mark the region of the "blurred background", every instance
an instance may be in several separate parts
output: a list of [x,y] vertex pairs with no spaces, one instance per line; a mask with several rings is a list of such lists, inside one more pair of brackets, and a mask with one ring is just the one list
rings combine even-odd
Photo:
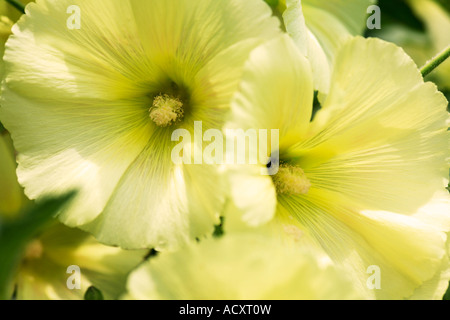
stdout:
[[[419,67],[423,66],[426,62],[450,44],[450,0],[379,0],[378,5],[381,11],[381,29],[366,30],[365,37],[377,37],[394,43],[402,47],[408,55],[410,55]],[[449,101],[450,95],[450,58],[424,78],[425,80],[435,82],[438,86],[441,92],[443,92]]]

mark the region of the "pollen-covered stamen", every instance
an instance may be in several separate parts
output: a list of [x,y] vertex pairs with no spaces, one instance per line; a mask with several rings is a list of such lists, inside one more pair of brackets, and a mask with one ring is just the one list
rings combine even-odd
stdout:
[[310,182],[306,176],[303,170],[299,167],[286,164],[281,164],[278,170],[277,174],[272,176],[273,181],[278,194],[293,195],[299,195],[306,194],[311,186]]
[[174,123],[183,117],[184,113],[183,107],[183,103],[177,98],[175,98],[167,94],[159,95],[154,98],[152,107],[149,110],[149,115],[153,122],[157,125],[161,127],[165,127]]
[[36,239],[34,240],[28,244],[25,250],[24,259],[27,260],[37,259],[41,257],[43,253],[43,246],[40,240]]

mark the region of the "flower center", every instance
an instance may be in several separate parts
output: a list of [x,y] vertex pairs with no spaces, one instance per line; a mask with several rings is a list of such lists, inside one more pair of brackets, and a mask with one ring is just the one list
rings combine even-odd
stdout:
[[38,259],[42,256],[43,252],[43,246],[40,240],[36,239],[34,240],[28,244],[25,250],[24,259],[27,260]]
[[281,163],[277,173],[272,176],[273,181],[278,194],[293,195],[299,195],[306,194],[311,186],[310,182],[307,178],[303,170],[299,167]]
[[183,103],[179,99],[174,97],[167,94],[160,94],[154,98],[152,107],[149,110],[149,115],[152,121],[157,125],[161,127],[165,127],[170,125],[174,123],[182,118],[184,114]]

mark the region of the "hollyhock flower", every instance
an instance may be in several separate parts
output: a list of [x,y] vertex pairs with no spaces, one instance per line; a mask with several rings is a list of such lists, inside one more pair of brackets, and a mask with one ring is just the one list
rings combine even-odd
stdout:
[[[53,225],[44,229],[41,235],[32,240],[26,247],[13,280],[7,283],[6,294],[10,296],[14,295],[16,299],[26,300],[43,299],[83,299],[86,289],[92,285],[100,288],[106,299],[118,298],[123,293],[126,278],[129,272],[141,262],[146,254],[145,250],[127,251],[99,244],[91,235],[76,229],[72,229],[58,223],[53,223]],[[15,221],[24,218],[24,208],[34,208],[25,196],[22,189],[17,181],[15,170],[16,166],[12,142],[7,133],[3,132],[0,137],[0,235],[4,236],[6,223]],[[70,276],[67,272],[67,267],[74,265],[80,268],[79,288],[69,288],[66,283]],[[10,241],[17,241],[20,236],[13,232],[14,240],[7,237],[0,240],[7,242],[7,246],[13,245]],[[21,254],[17,252],[10,252],[6,253],[2,251],[2,263],[11,258],[3,254]],[[32,228],[37,227],[29,220],[26,228]],[[37,210],[35,214],[41,214]],[[23,230],[19,228],[18,233]]]
[[[448,284],[449,274],[448,252],[446,244],[447,234],[450,228],[450,203],[445,180],[448,174],[448,124],[447,101],[432,82],[425,82],[413,61],[398,46],[376,39],[353,38],[346,43],[337,56],[329,94],[325,102],[312,121],[313,83],[311,68],[289,37],[284,36],[254,49],[246,65],[240,88],[232,100],[232,116],[227,128],[262,129],[279,129],[279,148],[256,165],[229,166],[230,190],[234,204],[243,214],[242,219],[252,226],[272,220],[290,233],[302,234],[300,242],[323,248],[335,262],[344,265],[355,285],[367,298],[397,299],[411,297],[415,294],[429,298],[441,298]],[[380,288],[367,287],[368,271],[371,266],[379,268],[381,275]]]
[[172,132],[179,127],[193,132],[194,121],[202,121],[203,129],[220,128],[231,97],[239,81],[243,65],[250,51],[260,43],[280,33],[279,22],[271,14],[270,8],[260,0],[166,0],[162,1],[116,0],[41,0],[27,6],[26,13],[15,26],[6,46],[3,91],[0,112],[0,120],[12,135],[19,156],[18,177],[30,199],[74,189],[80,191],[71,206],[58,216],[68,226],[76,226],[91,232],[102,242],[129,248],[153,247],[170,249],[190,240],[210,233],[218,221],[223,202],[222,188],[214,166],[176,165],[171,161],[171,150],[176,143],[171,140]]
[[124,299],[143,300],[212,300],[236,300],[281,299],[285,300],[298,299],[356,299],[361,298],[344,275],[344,271],[335,266],[322,254],[314,251],[302,250],[261,234],[248,232],[244,233],[228,234],[218,239],[208,239],[199,243],[195,243],[180,251],[161,254],[147,261],[130,274]]
[[[118,248],[105,246],[99,243],[90,235],[77,229],[72,229],[55,222],[47,227],[27,244],[23,253],[12,250],[4,250],[17,246],[11,242],[21,241],[31,230],[36,228],[35,233],[40,231],[40,222],[36,224],[35,220],[27,218],[24,210],[35,210],[34,214],[43,214],[25,196],[22,189],[17,181],[15,170],[16,166],[13,146],[8,134],[4,131],[0,136],[0,233],[1,237],[0,242],[6,245],[0,248],[3,265],[18,255],[19,263],[17,268],[11,270],[11,274],[3,289],[0,294],[10,298],[14,294],[15,298],[20,300],[49,299],[83,299],[86,290],[92,285],[101,290],[106,299],[118,298],[124,291],[127,274],[142,261],[147,252],[146,250],[125,251]],[[79,279],[79,288],[69,288],[67,282],[71,274],[67,272],[69,266],[76,266],[80,269]],[[22,219],[22,225],[13,232],[7,230],[9,223],[15,223]],[[2,268],[1,272],[5,272],[10,270]]]
[[83,299],[86,291],[91,285],[101,291],[105,299],[116,299],[124,292],[126,280],[129,272],[145,259],[146,250],[123,250],[119,248],[106,246],[99,243],[90,235],[80,230],[69,228],[59,223],[50,226],[41,235],[29,243],[24,253],[14,281],[16,300],[64,300]]

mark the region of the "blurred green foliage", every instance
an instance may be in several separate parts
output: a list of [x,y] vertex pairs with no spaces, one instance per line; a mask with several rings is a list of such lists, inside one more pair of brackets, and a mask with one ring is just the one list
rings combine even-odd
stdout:
[[[418,67],[422,67],[422,63],[434,57],[430,52],[434,45],[432,38],[424,23],[418,15],[413,10],[406,0],[378,0],[378,4],[381,12],[381,29],[366,30],[363,36],[370,37],[378,37],[387,41],[393,42],[400,46],[404,46],[405,51],[419,64]],[[450,90],[446,87],[441,79],[432,73],[424,79],[435,82],[438,86],[440,91],[446,96],[447,100],[450,100]],[[450,15],[450,0],[434,0]],[[442,30],[443,33],[450,32],[450,30]],[[439,70],[439,65],[436,70]],[[445,80],[450,82],[450,79]],[[424,61],[418,62],[420,60]]]
[[[419,18],[415,16],[412,10],[408,4],[403,0],[378,0],[378,6],[380,7],[382,28],[385,26],[393,24],[400,24],[405,26],[416,31],[425,32],[425,27],[423,23]],[[376,29],[371,30],[367,29],[366,30],[365,36],[378,36],[378,30]]]
[[29,241],[34,237],[50,223],[52,217],[58,213],[64,205],[68,203],[76,193],[72,192],[61,196],[43,199],[27,209],[17,217],[8,220],[4,219],[0,222],[0,256],[2,260],[0,264],[0,300],[10,299],[14,289],[11,284],[25,248]]
[[94,286],[90,286],[86,291],[85,295],[84,296],[84,300],[104,300],[104,297],[101,291],[95,287]]

